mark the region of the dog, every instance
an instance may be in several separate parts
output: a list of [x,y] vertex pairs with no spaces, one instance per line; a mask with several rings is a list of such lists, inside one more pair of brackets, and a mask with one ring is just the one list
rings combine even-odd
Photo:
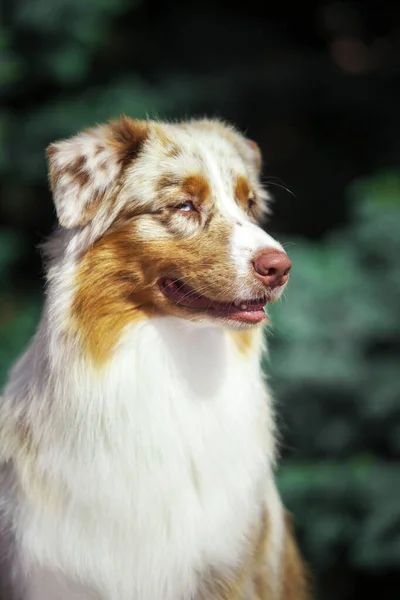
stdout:
[[258,225],[268,207],[269,195],[260,183],[261,155],[257,144],[226,123],[207,119],[170,123],[120,118],[53,144],[47,150],[50,183],[59,224],[45,245],[47,284],[43,315],[30,345],[12,369],[0,405],[0,580],[3,600],[305,600],[309,595],[306,572],[274,482],[276,450],[273,404],[260,367],[266,304],[279,298],[287,283],[291,262],[282,246]]

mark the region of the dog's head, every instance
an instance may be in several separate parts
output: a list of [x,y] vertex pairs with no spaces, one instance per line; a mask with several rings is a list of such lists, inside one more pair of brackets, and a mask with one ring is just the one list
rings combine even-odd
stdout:
[[50,167],[50,180],[60,226],[71,236],[89,240],[77,256],[71,316],[77,331],[85,331],[85,341],[92,339],[100,353],[107,339],[107,346],[114,345],[124,327],[133,321],[159,315],[172,315],[192,320],[207,319],[228,327],[249,328],[265,320],[264,307],[267,302],[278,298],[286,283],[291,264],[282,246],[260,228],[259,223],[266,209],[267,194],[260,184],[261,155],[256,144],[222,122],[204,120],[171,124],[122,118],[50,146],[47,151]]

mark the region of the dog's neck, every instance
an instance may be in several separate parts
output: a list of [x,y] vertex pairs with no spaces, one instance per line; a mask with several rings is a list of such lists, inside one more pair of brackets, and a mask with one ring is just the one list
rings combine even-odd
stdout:
[[[183,411],[193,404],[230,403],[235,395],[247,394],[249,404],[253,401],[252,396],[262,395],[263,380],[260,367],[262,344],[262,331],[245,332],[230,331],[206,322],[191,322],[172,317],[155,318],[132,325],[125,332],[107,363],[98,367],[92,364],[75,341],[67,338],[50,327],[51,319],[46,305],[43,317],[37,333],[27,351],[17,364],[5,396],[20,395],[22,380],[30,398],[28,409],[35,412],[35,422],[39,424],[41,415],[47,431],[51,430],[48,422],[53,421],[54,431],[59,431],[56,422],[65,427],[63,440],[70,435],[74,445],[88,433],[92,439],[98,439],[104,422],[110,423],[119,416],[126,415],[119,425],[129,424],[130,414],[136,417],[142,406],[150,410],[163,398],[160,408],[171,399],[184,404]],[[268,406],[268,426],[272,431],[272,417]],[[243,345],[243,337],[247,338],[247,346]]]

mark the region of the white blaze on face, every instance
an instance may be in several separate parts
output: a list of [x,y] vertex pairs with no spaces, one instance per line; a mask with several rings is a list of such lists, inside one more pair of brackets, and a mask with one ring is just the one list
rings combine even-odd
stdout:
[[[218,208],[225,217],[232,225],[232,231],[230,247],[230,254],[237,268],[237,273],[238,277],[250,275],[251,267],[251,261],[255,254],[261,250],[273,250],[284,251],[280,243],[277,241],[249,219],[233,197],[232,189],[232,167],[237,167],[236,172],[240,173],[243,167],[239,161],[237,165],[232,164],[231,169],[227,169],[219,168],[224,165],[217,165],[214,157],[210,154],[205,153],[207,161],[207,167],[209,174],[212,188]],[[225,179],[224,174],[227,174]]]
[[272,250],[284,251],[281,245],[273,238],[252,222],[244,218],[242,221],[234,225],[231,240],[231,255],[234,261],[238,271],[238,276],[243,276],[248,275],[252,259],[258,251],[271,249]]

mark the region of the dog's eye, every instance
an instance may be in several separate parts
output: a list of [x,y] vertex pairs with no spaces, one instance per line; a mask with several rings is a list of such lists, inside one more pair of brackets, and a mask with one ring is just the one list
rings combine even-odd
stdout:
[[193,202],[189,201],[187,201],[178,206],[179,210],[186,212],[194,211],[196,210],[194,205]]

